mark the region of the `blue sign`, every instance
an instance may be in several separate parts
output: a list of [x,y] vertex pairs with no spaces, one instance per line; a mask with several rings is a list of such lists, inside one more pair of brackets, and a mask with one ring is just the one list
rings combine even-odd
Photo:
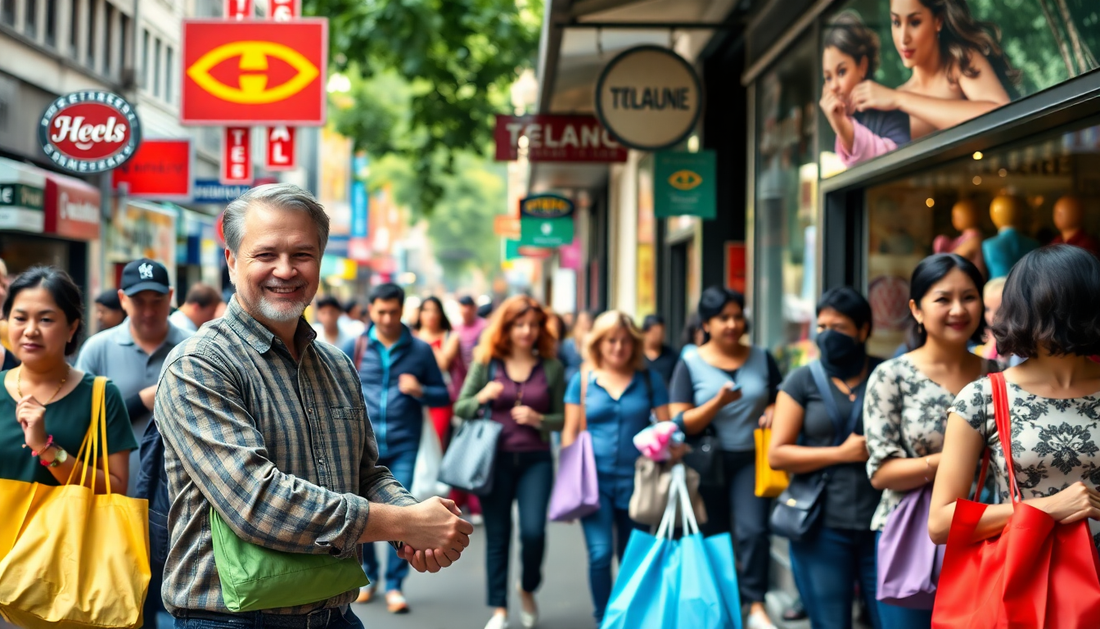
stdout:
[[221,183],[216,179],[203,179],[194,181],[192,202],[224,205],[236,199],[251,188],[247,185],[226,185]]
[[350,233],[351,237],[363,238],[368,235],[368,207],[369,201],[364,177],[368,164],[368,160],[366,154],[358,154],[353,158],[352,171],[352,181],[350,195],[350,204],[351,216]]
[[344,258],[348,257],[349,236],[340,235],[331,235],[328,240],[324,253],[325,256],[330,256]]

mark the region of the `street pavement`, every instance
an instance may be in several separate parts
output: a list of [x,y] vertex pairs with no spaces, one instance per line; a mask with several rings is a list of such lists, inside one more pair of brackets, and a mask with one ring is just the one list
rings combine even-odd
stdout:
[[[486,580],[484,527],[477,527],[469,546],[458,563],[436,574],[420,574],[412,572],[405,583],[404,591],[411,610],[410,614],[394,615],[387,612],[380,583],[379,594],[371,604],[356,604],[351,607],[368,629],[482,629],[493,611],[486,604]],[[595,627],[588,588],[587,555],[580,524],[548,523],[543,583],[537,595],[540,611],[539,629],[589,629]],[[510,609],[510,628],[519,629],[519,603],[515,588],[519,577],[518,538],[512,542],[513,563],[509,573]]]

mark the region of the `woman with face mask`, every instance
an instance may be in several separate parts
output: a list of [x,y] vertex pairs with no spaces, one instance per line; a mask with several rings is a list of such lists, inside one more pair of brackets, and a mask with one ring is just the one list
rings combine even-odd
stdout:
[[706,479],[699,489],[707,510],[708,522],[700,528],[706,536],[732,531],[742,603],[751,607],[745,629],[775,629],[764,607],[770,559],[770,540],[768,522],[772,500],[755,496],[755,444],[753,432],[762,416],[770,416],[781,377],[777,362],[766,349],[742,343],[747,327],[742,293],[713,285],[704,291],[699,302],[698,312],[706,338],[702,345],[684,351],[674,370],[670,390],[670,412],[689,437],[703,433],[713,427],[718,443],[720,479]]
[[[865,400],[864,419],[869,455],[867,471],[871,484],[884,493],[870,525],[880,534],[888,518],[907,494],[933,482],[940,465],[948,410],[957,395],[965,386],[989,373],[999,371],[997,364],[973,354],[967,347],[982,340],[985,328],[982,293],[984,278],[972,262],[956,254],[944,253],[927,257],[915,268],[910,284],[911,329],[908,344],[910,351],[879,366],[870,377]],[[883,626],[900,629],[931,627],[931,610],[906,608],[879,602],[879,613]]]
[[[881,628],[876,606],[875,536],[869,525],[881,494],[870,485],[863,467],[868,457],[862,423],[860,404],[869,375],[882,360],[866,355],[866,343],[872,331],[872,310],[866,299],[849,286],[827,290],[817,305],[817,344],[820,350],[819,362],[794,370],[780,387],[773,418],[769,463],[773,469],[784,470],[795,476],[825,478],[816,530],[799,541],[791,541],[790,550],[796,583],[814,629],[850,628],[852,624],[853,582],[858,581],[868,604],[873,628]],[[847,434],[850,418],[855,418],[853,431]]]

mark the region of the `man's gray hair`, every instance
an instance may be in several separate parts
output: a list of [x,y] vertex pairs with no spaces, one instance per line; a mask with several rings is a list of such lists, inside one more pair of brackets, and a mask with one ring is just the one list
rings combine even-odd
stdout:
[[324,209],[310,192],[296,185],[288,183],[275,183],[258,186],[250,189],[227,206],[223,218],[223,231],[227,248],[236,256],[243,238],[245,217],[249,208],[257,204],[279,209],[301,210],[307,212],[318,229],[320,253],[324,252],[329,237],[330,219]]

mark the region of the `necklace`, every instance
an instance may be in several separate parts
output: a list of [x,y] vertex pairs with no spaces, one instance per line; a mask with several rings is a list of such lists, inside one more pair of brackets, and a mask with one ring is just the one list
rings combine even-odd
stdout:
[[849,397],[850,401],[855,402],[858,396],[854,389],[858,387],[863,381],[863,376],[858,376],[855,380],[854,384],[849,384],[849,381],[838,378],[834,381],[842,386],[845,390],[840,391]]
[[[48,405],[57,395],[65,384],[68,376],[71,370],[71,366],[66,372],[66,376],[62,378],[57,388],[51,396],[44,402],[41,403],[44,406]],[[20,399],[24,398],[21,388],[21,375],[24,367],[20,367],[17,373],[17,393]]]

